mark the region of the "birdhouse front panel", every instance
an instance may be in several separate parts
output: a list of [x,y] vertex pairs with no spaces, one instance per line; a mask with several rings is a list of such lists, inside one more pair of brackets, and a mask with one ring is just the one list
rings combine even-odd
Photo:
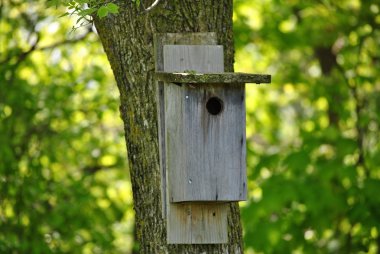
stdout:
[[[205,201],[237,201],[246,199],[246,156],[245,133],[245,107],[244,84],[181,84],[167,83],[165,87],[164,97],[165,113],[166,165],[167,166],[169,198],[170,202]],[[166,72],[173,72],[196,71],[198,66],[207,66],[207,73],[218,73],[223,72],[223,53],[222,46],[168,45],[164,45],[164,68]],[[204,68],[201,73],[205,73]]]

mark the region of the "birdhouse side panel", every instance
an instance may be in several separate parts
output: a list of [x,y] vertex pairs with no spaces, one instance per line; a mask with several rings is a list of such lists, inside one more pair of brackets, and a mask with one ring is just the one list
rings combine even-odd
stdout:
[[168,178],[169,190],[169,201],[172,201],[186,195],[186,189],[180,187],[183,186],[182,180],[187,178],[185,170],[186,166],[185,162],[187,161],[186,146],[183,138],[184,134],[183,117],[183,91],[181,87],[174,84],[167,84],[165,87],[165,132],[166,154],[166,164],[167,168],[166,170]]

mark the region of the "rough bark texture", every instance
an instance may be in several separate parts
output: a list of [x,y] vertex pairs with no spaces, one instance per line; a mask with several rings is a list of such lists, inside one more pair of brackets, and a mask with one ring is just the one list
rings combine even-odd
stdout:
[[121,8],[118,15],[109,16],[103,19],[95,19],[95,24],[114,73],[120,93],[121,103],[120,110],[124,125],[133,192],[136,226],[136,233],[141,253],[242,253],[242,237],[239,210],[237,203],[232,204],[228,218],[229,226],[228,230],[229,238],[229,243],[220,245],[166,245],[166,224],[162,217],[158,142],[156,99],[156,90],[154,76],[153,34],[157,32],[163,33],[188,32],[217,32],[219,44],[224,45],[225,53],[225,72],[231,72],[233,68],[232,0],[172,0],[162,1],[158,7],[147,13],[143,13],[130,1],[116,1]]

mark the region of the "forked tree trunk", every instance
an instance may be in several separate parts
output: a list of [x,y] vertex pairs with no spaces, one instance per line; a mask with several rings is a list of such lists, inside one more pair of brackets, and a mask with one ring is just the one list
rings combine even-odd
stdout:
[[95,24],[106,53],[110,62],[120,93],[121,103],[120,110],[124,125],[133,193],[136,224],[136,233],[141,253],[242,253],[242,237],[239,210],[237,203],[232,204],[228,218],[228,227],[229,243],[218,245],[167,245],[166,240],[166,223],[162,218],[159,161],[155,80],[153,76],[154,70],[153,33],[208,32],[217,32],[219,44],[224,45],[225,57],[225,71],[233,71],[233,65],[232,0],[170,0],[162,1],[158,7],[147,13],[142,12],[129,0],[117,0],[117,4],[121,7],[119,14],[109,16],[103,19],[95,19]]

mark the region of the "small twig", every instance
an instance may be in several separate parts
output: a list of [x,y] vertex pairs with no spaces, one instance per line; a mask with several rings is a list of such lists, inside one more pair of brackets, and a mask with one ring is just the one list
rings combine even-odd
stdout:
[[[16,71],[19,66],[30,54],[36,50],[38,43],[40,39],[40,36],[37,32],[37,38],[36,40],[30,48],[30,49],[24,52],[23,52],[17,56],[17,60],[15,64],[11,67],[11,74],[9,80],[9,84],[13,84],[14,79],[16,74]],[[9,60],[11,59],[10,57]]]
[[152,4],[147,8],[144,7],[143,1],[141,1],[142,6],[145,12],[149,12],[150,11],[159,4],[161,0],[156,0],[152,3],[154,4]]
[[[18,59],[15,65],[17,65],[21,63],[28,55],[34,51],[41,51],[50,49],[61,46],[66,44],[70,44],[78,42],[84,39],[92,32],[91,29],[87,29],[89,30],[83,35],[78,37],[71,40],[64,40],[53,43],[53,44],[41,47],[38,47],[37,44],[39,40],[39,36],[36,42],[32,45],[30,49],[24,52],[21,52],[17,57]],[[10,61],[13,56],[12,55],[1,61],[0,60],[0,64],[4,64],[9,61]]]
[[92,175],[96,173],[101,170],[105,170],[113,168],[117,166],[117,163],[110,165],[101,165],[95,164],[97,165],[92,165],[86,166],[81,169],[81,171],[87,173],[88,175]]

